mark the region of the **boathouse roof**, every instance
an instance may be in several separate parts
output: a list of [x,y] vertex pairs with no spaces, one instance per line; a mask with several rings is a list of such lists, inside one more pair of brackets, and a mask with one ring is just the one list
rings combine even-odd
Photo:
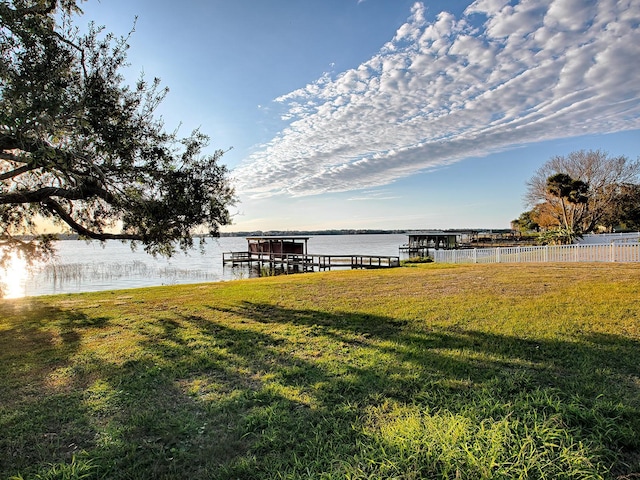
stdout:
[[248,240],[302,240],[307,240],[312,237],[304,236],[250,236],[245,238]]
[[454,236],[458,234],[455,232],[448,232],[441,230],[423,230],[421,231],[415,231],[407,232],[407,235],[412,236]]

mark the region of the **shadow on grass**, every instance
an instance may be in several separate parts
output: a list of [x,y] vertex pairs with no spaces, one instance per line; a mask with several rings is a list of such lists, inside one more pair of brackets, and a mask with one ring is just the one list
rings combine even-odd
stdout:
[[[314,478],[352,475],[391,462],[403,465],[380,430],[395,421],[398,410],[422,418],[445,413],[477,424],[506,418],[528,433],[550,419],[562,426],[570,445],[586,445],[589,463],[605,477],[637,472],[640,431],[639,342],[614,335],[587,335],[567,340],[534,340],[463,329],[414,329],[411,322],[379,316],[285,308],[269,304],[245,302],[231,308],[207,307],[194,313],[158,312],[136,327],[141,351],[137,357],[121,363],[86,357],[80,370],[74,357],[85,327],[107,326],[110,321],[42,307],[39,323],[20,326],[19,318],[3,333],[0,347],[14,348],[7,368],[15,382],[2,389],[3,403],[11,397],[8,387],[31,397],[30,388],[15,383],[18,378],[37,389],[46,388],[54,368],[76,368],[71,383],[53,394],[33,395],[35,402],[11,402],[2,417],[1,431],[26,432],[28,440],[20,441],[20,433],[5,435],[1,443],[4,452],[0,475],[44,471],[49,463],[68,461],[70,453],[84,450],[94,464],[90,478],[275,478]],[[415,468],[422,475],[437,475],[438,461]],[[59,445],[75,445],[74,449],[52,448],[46,436],[55,434]],[[59,329],[60,341],[48,330],[54,323]],[[21,361],[20,350],[34,350]],[[15,453],[28,453],[26,460]]]
[[[57,308],[34,300],[29,302],[5,302],[0,305],[0,315],[3,319],[0,335],[0,380],[0,403],[2,407],[0,419],[0,473],[4,475],[15,473],[20,469],[59,459],[63,461],[69,460],[83,448],[93,447],[94,432],[87,422],[88,413],[82,403],[82,389],[87,385],[66,374],[60,374],[73,364],[72,358],[78,353],[84,330],[106,327],[109,321],[107,317],[90,316],[71,310]],[[70,421],[69,416],[77,417]]]
[[[638,393],[636,378],[640,373],[638,362],[640,341],[612,334],[590,333],[569,340],[546,339],[530,339],[452,327],[413,330],[408,322],[392,318],[348,313],[329,314],[312,310],[292,310],[272,305],[244,302],[239,308],[227,311],[247,319],[266,324],[280,324],[306,327],[301,332],[315,336],[320,335],[355,347],[370,346],[378,352],[385,352],[393,357],[393,364],[410,362],[432,374],[439,372],[448,377],[481,381],[516,371],[525,371],[539,376],[546,385],[569,389],[577,378],[604,375],[615,376],[632,382],[618,386],[627,388],[629,392]],[[600,394],[605,392],[589,392],[589,394]],[[583,384],[580,388],[590,387]]]

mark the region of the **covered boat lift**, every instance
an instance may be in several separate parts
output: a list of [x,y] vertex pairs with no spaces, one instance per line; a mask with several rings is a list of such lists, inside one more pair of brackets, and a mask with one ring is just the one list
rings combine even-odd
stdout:
[[400,251],[406,253],[411,257],[416,256],[425,257],[429,255],[429,250],[450,249],[460,248],[462,244],[463,232],[457,232],[438,230],[427,230],[423,231],[418,231],[408,232],[408,243],[400,247]]

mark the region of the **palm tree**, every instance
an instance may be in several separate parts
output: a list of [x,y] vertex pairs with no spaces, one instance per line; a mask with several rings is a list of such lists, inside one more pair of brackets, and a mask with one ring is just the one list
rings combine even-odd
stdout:
[[562,229],[566,232],[567,240],[572,240],[580,233],[576,227],[575,216],[577,208],[587,208],[588,204],[588,197],[589,185],[585,182],[578,179],[574,179],[566,173],[559,173],[548,177],[546,184],[546,189],[547,193],[558,199],[560,203],[562,218]]

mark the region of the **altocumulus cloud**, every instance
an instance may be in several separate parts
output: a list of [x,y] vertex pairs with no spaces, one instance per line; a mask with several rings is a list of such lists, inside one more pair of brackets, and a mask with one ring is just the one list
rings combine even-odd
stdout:
[[287,127],[236,169],[239,192],[254,196],[285,194],[296,196],[377,187],[418,172],[423,172],[473,156],[477,156],[536,141],[640,128],[640,3],[636,0],[520,0],[477,0],[466,9],[460,19],[444,11],[432,22],[425,21],[425,5],[416,2],[406,23],[398,29],[395,36],[368,62],[333,77],[327,74],[307,86],[276,99],[284,108]]

